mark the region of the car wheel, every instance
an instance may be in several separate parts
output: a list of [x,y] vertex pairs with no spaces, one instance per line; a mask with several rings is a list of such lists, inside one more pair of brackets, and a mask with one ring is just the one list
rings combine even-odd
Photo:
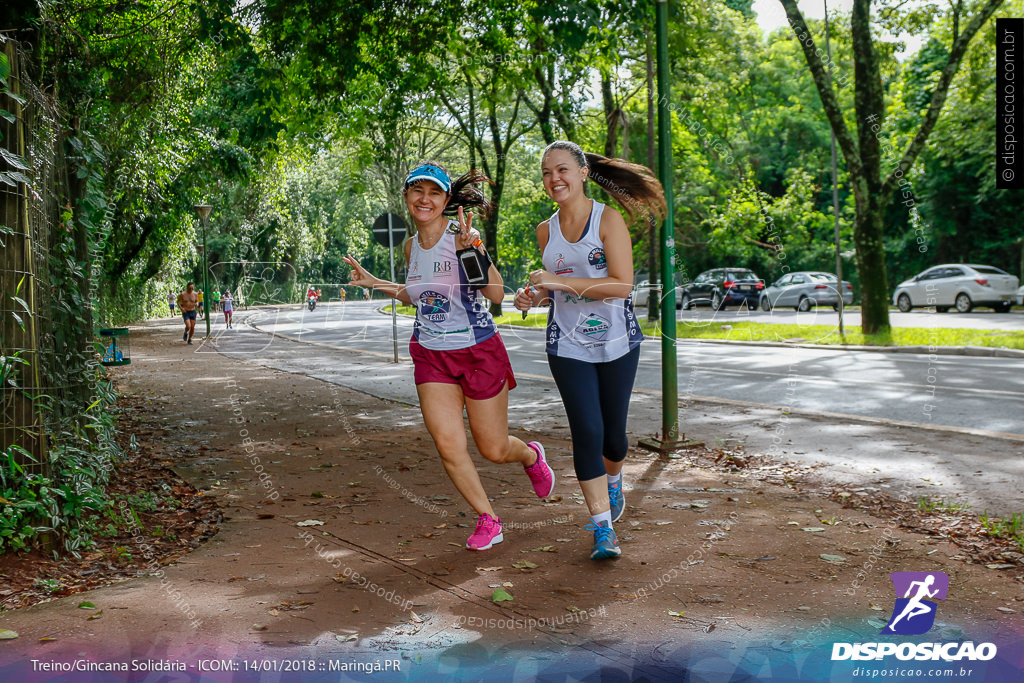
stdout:
[[965,293],[959,293],[955,299],[955,306],[958,312],[963,313],[969,313],[973,308],[973,303],[969,295]]
[[690,298],[688,294],[683,294],[680,301],[680,308],[684,310],[689,310],[692,306]]
[[772,306],[770,300],[767,295],[761,299],[760,306],[762,310],[768,312],[772,310]]
[[835,312],[838,312],[840,307],[839,308],[839,304],[833,304],[832,307]]
[[757,308],[757,304],[751,300],[747,300],[747,306],[748,310],[756,310]]
[[811,308],[811,304],[810,300],[806,297],[801,297],[796,308],[798,311],[805,312],[809,311]]
[[711,305],[714,310],[718,311],[724,309],[724,303],[719,292],[715,291],[712,296]]
[[939,313],[944,313],[948,312],[949,308],[948,306],[937,306],[935,310]]
[[1000,313],[1010,313],[1012,306],[1012,304],[1001,304],[994,307],[995,312]]
[[904,293],[899,296],[897,300],[897,305],[899,310],[904,313],[910,312],[913,308],[910,297]]

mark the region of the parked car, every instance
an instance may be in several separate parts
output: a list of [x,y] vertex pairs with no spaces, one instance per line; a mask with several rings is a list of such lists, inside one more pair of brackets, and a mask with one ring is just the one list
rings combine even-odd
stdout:
[[[648,307],[648,299],[651,291],[654,291],[656,296],[660,296],[661,291],[660,284],[656,283],[653,285],[647,280],[643,280],[634,287],[633,294],[633,303],[635,308]],[[675,291],[676,297],[676,309],[680,308],[681,287],[677,286]]]
[[838,286],[836,274],[817,271],[799,271],[785,274],[761,292],[759,304],[763,311],[769,311],[776,307],[791,306],[800,311],[807,311],[817,305],[831,305],[835,311],[839,309],[839,293],[842,292],[842,301],[845,306],[851,305],[853,300],[853,289],[851,284],[845,280]]
[[703,272],[683,288],[679,298],[680,307],[686,310],[696,305],[709,305],[716,310],[724,309],[729,305],[745,305],[750,309],[756,308],[759,302],[761,292],[764,288],[764,283],[753,271],[743,268],[717,268]]
[[1016,301],[1017,305],[1021,305],[1024,306],[1024,285],[1017,290],[1016,297]]
[[899,284],[893,293],[893,301],[900,311],[909,312],[915,307],[934,306],[938,312],[946,312],[952,307],[963,313],[970,312],[975,306],[992,307],[998,312],[1009,312],[1014,302],[1019,283],[1018,278],[992,266],[969,264],[945,264],[927,269],[913,278]]

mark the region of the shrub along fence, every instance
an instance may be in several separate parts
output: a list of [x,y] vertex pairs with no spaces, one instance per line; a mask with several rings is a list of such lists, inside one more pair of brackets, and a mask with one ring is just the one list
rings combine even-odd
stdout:
[[86,165],[69,161],[85,153],[83,140],[65,120],[56,101],[33,84],[26,54],[17,42],[0,35],[0,217],[0,447],[0,552],[30,548],[35,544],[74,552],[90,543],[88,513],[106,507],[103,487],[119,451],[114,440],[116,397],[99,364],[93,339],[91,255],[104,230],[78,218],[82,186],[88,181],[78,169]]

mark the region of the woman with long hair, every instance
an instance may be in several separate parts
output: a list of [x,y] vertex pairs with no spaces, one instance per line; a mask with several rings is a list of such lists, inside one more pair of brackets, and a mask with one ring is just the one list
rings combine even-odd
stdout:
[[572,437],[574,466],[592,521],[585,527],[595,533],[591,559],[615,558],[622,554],[612,525],[623,515],[622,466],[629,447],[626,432],[628,407],[637,369],[642,335],[632,307],[633,269],[631,237],[621,213],[586,196],[587,180],[596,182],[617,200],[629,217],[666,214],[663,189],[647,168],[629,162],[585,153],[577,144],[557,140],[544,149],[541,164],[543,188],[559,208],[549,219],[539,224],[536,231],[544,268],[530,273],[530,287],[516,295],[515,304],[520,311],[550,302],[546,339],[549,365],[565,406]]
[[[416,308],[416,319],[410,349],[422,415],[447,473],[462,496],[478,514],[476,528],[465,545],[472,550],[485,550],[503,541],[502,526],[489,501],[468,450],[462,414],[465,409],[476,446],[483,457],[494,463],[521,463],[539,497],[549,497],[555,481],[540,442],[526,443],[508,434],[508,391],[516,385],[508,355],[486,302],[500,302],[505,294],[502,278],[486,254],[467,207],[486,215],[491,207],[476,185],[487,179],[473,170],[452,182],[446,168],[429,160],[413,169],[406,178],[403,195],[417,231],[403,245],[408,268],[406,284],[397,284],[371,276],[350,254],[343,259],[353,268],[349,284],[373,289]],[[471,250],[487,282],[470,285],[471,276],[460,262],[459,253]]]

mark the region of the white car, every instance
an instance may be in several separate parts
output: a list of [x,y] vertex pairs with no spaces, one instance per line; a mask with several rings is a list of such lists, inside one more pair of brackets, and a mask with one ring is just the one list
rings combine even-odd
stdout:
[[[633,292],[633,304],[635,308],[648,307],[648,299],[650,293],[653,289],[658,297],[661,293],[660,284],[655,283],[653,286],[648,280],[644,280],[635,286]],[[676,308],[680,309],[680,300],[681,288],[676,286]]]
[[1016,301],[1017,305],[1021,305],[1024,306],[1024,285],[1017,290],[1017,296]]
[[930,268],[911,279],[900,283],[893,294],[893,302],[901,312],[908,312],[915,307],[934,307],[939,312],[944,312],[954,307],[961,313],[970,312],[974,306],[992,307],[998,312],[1009,312],[1014,302],[1019,283],[1018,278],[992,266],[969,264],[945,264]]

